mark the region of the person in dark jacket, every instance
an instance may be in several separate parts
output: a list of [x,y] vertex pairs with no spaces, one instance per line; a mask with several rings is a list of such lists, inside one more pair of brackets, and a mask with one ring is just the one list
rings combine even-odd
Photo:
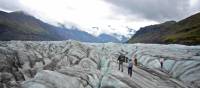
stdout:
[[121,72],[123,72],[123,62],[125,62],[125,56],[121,54],[120,55],[118,58],[119,64],[119,71],[121,68]]
[[134,61],[135,66],[139,65],[138,64],[137,59],[135,56]]

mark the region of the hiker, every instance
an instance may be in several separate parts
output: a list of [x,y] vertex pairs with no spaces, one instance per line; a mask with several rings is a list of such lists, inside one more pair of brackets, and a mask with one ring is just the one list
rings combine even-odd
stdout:
[[118,58],[119,64],[119,71],[121,68],[121,72],[123,72],[123,63],[125,60],[125,56],[121,54],[120,55]]
[[125,63],[128,63],[128,57],[125,57]]
[[134,56],[134,65],[137,66],[138,64],[136,56]]
[[161,58],[160,61],[161,69],[163,69],[163,66],[164,58]]
[[128,66],[128,74],[131,78],[132,77],[132,73],[133,63],[132,59],[129,59]]

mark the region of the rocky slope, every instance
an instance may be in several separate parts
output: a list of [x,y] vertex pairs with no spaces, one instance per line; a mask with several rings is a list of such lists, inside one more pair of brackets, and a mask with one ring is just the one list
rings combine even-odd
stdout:
[[170,21],[161,24],[153,25],[142,28],[138,31],[136,33],[128,42],[131,43],[157,43],[172,44],[178,44],[195,45],[199,45],[200,43],[200,12],[178,22]]
[[[58,42],[50,41],[35,42],[31,41],[10,41],[8,42],[0,42],[0,88],[199,88],[200,86],[200,46],[169,45],[149,44],[127,44],[105,43],[100,44],[90,43],[82,43],[74,41],[56,41]],[[135,54],[139,62],[139,66],[133,68],[133,77],[129,77],[127,74],[127,64],[124,64],[124,72],[118,71],[118,67],[117,58],[119,55],[119,53],[124,53],[127,57],[132,58]],[[164,57],[164,67],[162,71],[160,68],[159,59]]]
[[153,25],[152,25],[141,28],[137,31],[135,35],[133,35],[133,37],[127,42],[132,43],[164,43],[164,41],[162,37],[165,35],[169,34],[169,26],[171,26],[175,24],[177,22],[173,21],[169,21],[161,24]]

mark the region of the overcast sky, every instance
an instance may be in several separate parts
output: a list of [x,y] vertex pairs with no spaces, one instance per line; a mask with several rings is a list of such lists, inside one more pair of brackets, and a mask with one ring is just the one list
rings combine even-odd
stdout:
[[57,22],[66,24],[67,25],[74,25],[78,26],[82,30],[84,30],[90,33],[97,35],[101,33],[116,33],[126,35],[128,34],[128,28],[138,29],[141,27],[153,24],[161,23],[169,20],[173,20],[177,21],[182,19],[195,13],[200,12],[200,0],[0,0],[0,10],[9,11],[16,11],[21,10],[26,12],[46,22],[53,24],[57,23]]

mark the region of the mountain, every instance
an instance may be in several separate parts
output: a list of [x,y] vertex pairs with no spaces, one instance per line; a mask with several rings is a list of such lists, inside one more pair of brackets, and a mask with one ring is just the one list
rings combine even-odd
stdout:
[[56,27],[48,25],[49,24],[44,23],[37,19],[23,12],[14,12],[10,13],[2,12],[1,10],[0,15],[0,40],[62,40],[61,36],[57,35],[55,32]]
[[129,43],[155,43],[172,44],[179,44],[192,45],[196,45],[200,44],[200,13],[198,13],[196,14],[191,16],[178,22],[173,21],[169,21],[161,24],[153,25],[148,26],[141,28],[136,33],[128,42]]
[[[110,34],[107,34],[107,33],[101,33],[99,36],[97,36],[98,39],[101,40],[102,43],[105,43],[105,42],[123,43],[128,41],[130,37],[124,36],[125,35],[117,34],[117,33],[110,33]],[[131,33],[127,35],[130,36],[131,35]],[[132,35],[133,35],[133,34]]]
[[[96,26],[92,27],[92,30],[88,31],[89,33],[93,35],[98,37],[98,38],[104,42],[106,41],[111,42],[109,41],[123,43],[128,41],[131,37],[132,36],[134,35],[136,31],[133,29],[129,27],[124,27],[127,29],[128,29],[126,34],[123,34],[118,31],[118,32],[115,30],[120,30],[120,29],[116,27],[111,27],[113,26],[109,25],[106,27],[100,27]],[[102,33],[102,30],[106,30],[104,29],[109,30],[108,32],[106,31],[107,32],[103,31]],[[123,30],[122,28],[121,30]],[[105,39],[106,38],[108,39]]]
[[63,37],[74,40],[85,42],[99,42],[97,43],[102,42],[103,42],[103,41],[96,37],[86,32],[82,31],[75,27],[74,27],[70,29],[66,30],[68,28],[64,27],[61,27],[61,30],[57,30],[59,31],[57,33]]
[[121,41],[114,37],[110,35],[104,33],[102,34],[101,34],[97,37],[101,40],[103,41],[101,42],[108,42],[112,41],[117,43],[121,42]]
[[134,29],[127,27],[125,27],[129,30],[127,31],[128,33],[126,35],[118,33],[111,33],[110,35],[114,37],[120,41],[122,43],[124,43],[128,41],[131,37],[132,36],[134,35],[136,31]]
[[176,43],[185,44],[192,45],[196,45],[200,44],[200,13],[198,13],[196,14],[191,16],[183,20],[182,20],[176,24],[171,27],[172,33],[170,35],[166,35],[164,39],[165,42],[170,43]]
[[169,27],[170,26],[176,23],[175,21],[169,21],[161,24],[153,25],[152,25],[141,28],[140,27],[140,31],[139,29],[135,34],[128,42],[131,43],[136,43],[134,42],[141,43],[163,43],[162,38],[162,36],[168,33]]
[[70,29],[65,27],[63,24],[59,24],[59,27],[55,26],[45,23],[38,19],[26,13],[20,11],[16,12],[7,13],[7,12],[0,11],[0,40],[6,41],[13,40],[20,40],[39,41],[43,41],[54,40],[52,41],[66,40],[70,39],[85,42],[119,42],[111,36],[104,37],[100,36],[100,38],[94,36],[84,31],[82,31],[75,27],[71,28]]
[[130,37],[127,37],[123,35],[115,33],[111,34],[109,34],[119,40],[121,43],[127,42],[129,38]]

